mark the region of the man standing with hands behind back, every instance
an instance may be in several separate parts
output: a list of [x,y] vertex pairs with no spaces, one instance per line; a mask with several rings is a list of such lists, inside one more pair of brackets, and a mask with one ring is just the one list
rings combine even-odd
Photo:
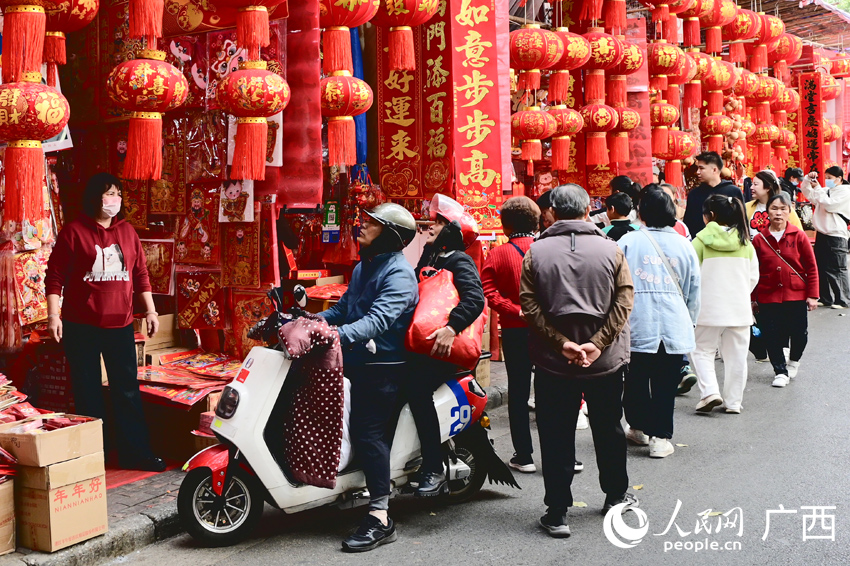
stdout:
[[637,506],[638,500],[627,491],[626,440],[621,424],[623,381],[629,358],[629,316],[634,302],[634,291],[630,272],[621,250],[589,221],[590,201],[587,192],[576,184],[556,187],[551,194],[556,220],[529,249],[524,258],[521,279],[520,302],[531,332],[529,338],[532,361],[536,365],[535,387],[537,402],[537,422],[540,441],[547,513],[538,522],[552,537],[563,538],[570,536],[566,514],[573,501],[570,487],[574,474],[575,428],[583,393],[592,415],[591,426],[600,474],[600,485],[606,496],[603,512],[618,504]]

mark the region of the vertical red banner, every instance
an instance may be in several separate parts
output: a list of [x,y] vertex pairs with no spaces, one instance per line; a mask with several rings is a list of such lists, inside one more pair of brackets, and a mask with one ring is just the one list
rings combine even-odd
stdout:
[[792,146],[788,148],[788,158],[786,164],[787,169],[792,167],[801,168],[801,149],[803,144],[802,131],[800,127],[802,112],[799,110],[795,112],[788,113],[786,129],[794,134],[797,142]]
[[378,130],[379,172],[380,184],[385,194],[392,199],[419,199],[424,197],[422,178],[423,157],[425,153],[422,132],[423,123],[420,114],[424,102],[423,95],[421,38],[422,26],[413,28],[417,71],[395,71],[389,69],[387,51],[389,32],[387,27],[379,27],[377,35],[377,62],[378,90],[376,100],[378,115]]
[[[627,106],[640,114],[640,125],[629,134],[629,160],[619,168],[618,174],[627,174],[632,181],[644,186],[652,182],[652,168],[650,111],[648,65],[644,64],[637,72],[627,76]],[[627,26],[626,37],[629,42],[639,45],[642,51],[646,53],[647,44],[646,37],[646,18],[635,18],[627,20]]]
[[475,218],[483,231],[496,231],[501,229],[498,211],[503,199],[503,183],[510,182],[503,177],[503,140],[509,139],[510,133],[503,130],[499,71],[498,19],[494,0],[452,0],[450,4],[452,33],[454,98],[454,132],[457,197]]
[[821,88],[821,75],[818,71],[811,73],[805,73],[800,76],[801,117],[803,136],[801,144],[803,169],[806,174],[813,171],[818,173],[819,180],[823,181],[824,172],[823,127],[822,95]]
[[421,109],[423,126],[423,173],[424,197],[431,198],[436,192],[453,196],[454,148],[453,119],[453,100],[451,14],[449,7],[449,0],[440,0],[440,6],[437,13],[429,22],[425,24],[419,37],[422,55],[420,62],[424,69],[422,96],[423,102]]

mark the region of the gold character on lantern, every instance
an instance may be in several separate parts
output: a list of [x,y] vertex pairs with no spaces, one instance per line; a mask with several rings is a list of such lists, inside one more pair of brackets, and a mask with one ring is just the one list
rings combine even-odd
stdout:
[[438,40],[438,50],[443,51],[446,47],[445,27],[446,23],[445,21],[439,21],[429,25],[426,31],[426,41],[427,49],[430,50],[432,40]]
[[478,105],[490,92],[490,87],[494,87],[493,81],[487,80],[487,76],[477,70],[473,70],[471,75],[462,75],[466,83],[456,88],[459,92],[463,92],[465,97],[469,102],[461,107],[468,107]]
[[387,88],[394,90],[398,90],[402,93],[409,93],[410,83],[415,77],[407,71],[396,71],[394,70],[390,72],[389,76],[384,83]]
[[407,14],[410,12],[405,6],[404,0],[386,0],[387,11],[389,16],[393,16]]
[[408,148],[411,141],[410,137],[406,131],[400,129],[392,138],[392,146],[389,155],[386,156],[386,159],[402,160],[406,158],[414,158],[418,153]]
[[440,0],[422,0],[419,6],[418,10],[421,12],[430,12],[436,9],[437,5],[439,4]]
[[326,86],[324,95],[324,99],[329,103],[336,103],[342,96],[342,84],[338,81],[331,80],[326,82]]
[[474,25],[489,21],[488,14],[490,9],[486,6],[472,7],[472,0],[462,0],[461,6],[458,14],[455,19],[461,25],[470,27]]
[[426,98],[426,101],[430,103],[430,121],[433,123],[437,123],[442,124],[444,120],[443,115],[443,109],[444,105],[442,100],[439,100],[447,95],[446,91],[445,92],[436,93]]
[[483,41],[480,33],[471,29],[465,37],[466,44],[460,47],[456,48],[456,52],[464,52],[466,58],[462,63],[464,67],[482,68],[491,60],[487,57],[483,56],[486,50],[493,47],[492,43],[487,41]]
[[468,115],[466,117],[467,124],[457,130],[458,132],[465,133],[466,138],[469,142],[462,147],[471,147],[476,146],[482,143],[492,131],[489,126],[495,126],[495,121],[490,119],[488,114],[484,114],[481,110],[475,109],[472,116]]
[[415,118],[409,117],[412,97],[394,97],[392,101],[384,103],[387,108],[385,122],[395,124],[404,127],[408,127],[414,123]]
[[361,6],[368,3],[378,4],[378,0],[336,0],[333,6],[340,7],[352,11]]
[[430,159],[438,158],[444,158],[447,152],[447,146],[444,142],[445,136],[445,129],[441,127],[435,130],[433,129],[428,130],[430,138],[427,143],[427,154]]
[[489,188],[497,179],[501,180],[501,175],[494,170],[485,168],[485,160],[489,159],[489,155],[478,150],[473,150],[471,156],[462,160],[470,164],[468,171],[459,175],[462,184],[466,185],[471,182],[479,185],[485,188]]

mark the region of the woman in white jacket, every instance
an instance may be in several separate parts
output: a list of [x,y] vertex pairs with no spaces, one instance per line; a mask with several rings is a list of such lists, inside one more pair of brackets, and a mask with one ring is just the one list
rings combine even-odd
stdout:
[[[703,213],[706,226],[692,241],[701,265],[701,307],[695,331],[696,347],[691,357],[701,392],[701,399],[695,408],[699,412],[708,412],[725,402],[725,412],[737,414],[741,412],[743,392],[747,381],[747,356],[751,325],[753,321],[750,294],[759,281],[758,260],[748,234],[746,213],[740,200],[722,195],[713,195],[704,202]],[[721,398],[715,368],[715,354],[719,345],[725,371],[723,394]]]

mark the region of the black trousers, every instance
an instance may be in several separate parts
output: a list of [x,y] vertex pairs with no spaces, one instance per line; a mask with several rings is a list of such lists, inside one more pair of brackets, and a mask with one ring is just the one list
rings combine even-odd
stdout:
[[786,360],[782,349],[788,345],[790,338],[790,361],[799,361],[807,344],[807,306],[805,301],[791,301],[782,303],[764,303],[759,305],[759,311],[767,350],[775,375],[787,374]]
[[509,394],[508,407],[510,429],[514,450],[519,457],[530,457],[533,452],[533,448],[530,427],[530,417],[528,403],[531,387],[532,364],[529,351],[529,328],[502,328],[502,345],[508,379]]
[[677,387],[681,380],[681,371],[682,359],[680,354],[667,354],[662,342],[657,353],[642,353],[632,352],[624,388],[623,404],[626,420],[633,429],[639,430],[650,436],[669,439],[673,436],[673,419]]
[[814,248],[819,275],[820,293],[820,300],[825,305],[837,304],[847,306],[850,299],[850,283],[847,266],[848,258],[848,243],[846,239],[817,233]]
[[423,473],[442,473],[443,469],[440,431],[439,422],[433,400],[433,392],[447,381],[455,376],[457,369],[455,365],[425,356],[413,355],[408,364],[407,376],[404,381],[404,396],[410,408],[420,441],[422,462],[420,469]]
[[70,370],[76,410],[81,415],[96,417],[104,420],[104,437],[108,438],[106,427],[108,421],[103,391],[100,359],[102,354],[107,374],[114,419],[114,445],[117,449],[121,460],[136,460],[152,457],[147,426],[143,410],[137,377],[137,361],[133,328],[132,324],[122,328],[105,328],[63,321],[63,343]]
[[621,425],[624,367],[610,374],[591,379],[575,379],[548,372],[538,367],[535,374],[536,419],[540,441],[545,493],[544,502],[551,512],[565,513],[573,501],[571,486],[574,474],[575,450],[575,429],[583,393],[589,409],[589,418],[596,454],[601,490],[608,495],[616,497],[626,492],[628,488],[628,476],[626,466],[627,445],[624,432]]
[[371,500],[370,509],[386,509],[388,497],[391,491],[390,479],[390,451],[393,437],[399,386],[407,364],[374,364],[376,365],[346,366],[345,372],[351,383],[351,410],[349,423],[352,443],[356,457],[364,473]]

